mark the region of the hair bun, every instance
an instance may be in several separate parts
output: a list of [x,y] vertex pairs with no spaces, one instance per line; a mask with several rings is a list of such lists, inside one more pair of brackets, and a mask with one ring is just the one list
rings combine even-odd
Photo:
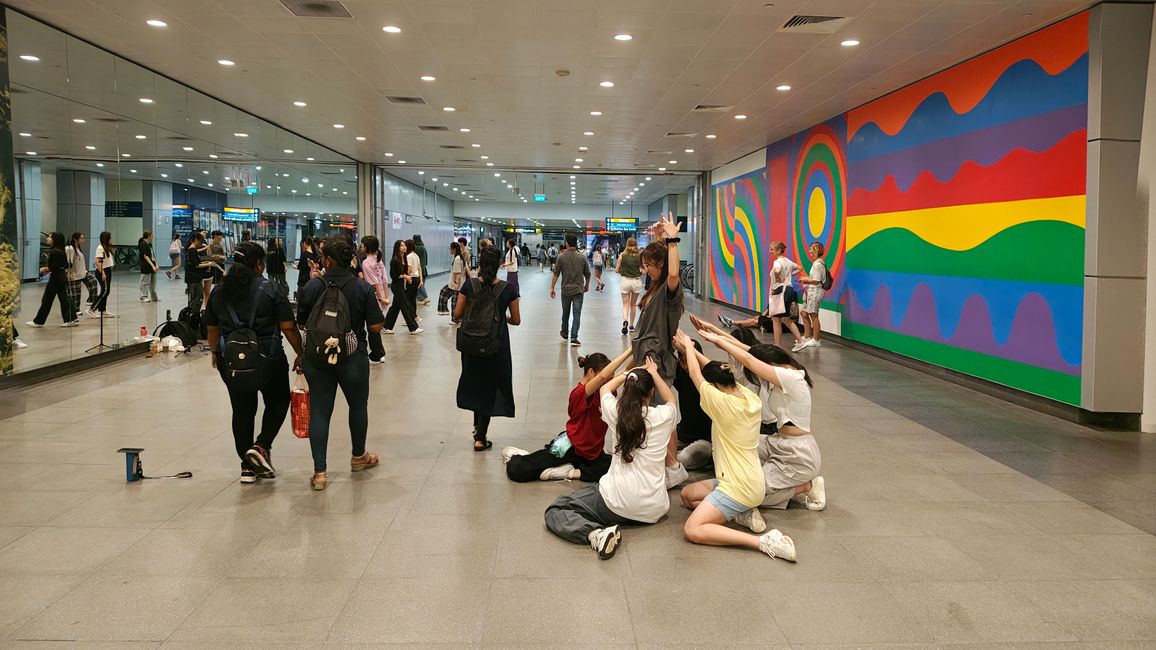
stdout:
[[578,356],[577,359],[578,364],[580,368],[584,368],[586,367],[587,357],[585,356]]

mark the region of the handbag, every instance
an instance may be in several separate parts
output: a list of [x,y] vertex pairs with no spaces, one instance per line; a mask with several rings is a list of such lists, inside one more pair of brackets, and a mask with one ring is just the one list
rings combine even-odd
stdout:
[[309,437],[310,408],[309,395],[309,390],[303,374],[298,373],[296,378],[295,385],[291,393],[291,418],[295,437],[304,439]]
[[781,316],[786,310],[786,306],[784,294],[784,287],[780,286],[772,291],[770,295],[767,312],[769,316]]

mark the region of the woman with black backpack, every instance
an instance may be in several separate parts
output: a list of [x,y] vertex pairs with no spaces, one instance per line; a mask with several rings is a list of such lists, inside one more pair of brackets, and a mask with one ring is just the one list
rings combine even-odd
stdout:
[[[457,404],[460,409],[472,411],[474,424],[474,451],[486,451],[494,446],[487,438],[491,417],[515,417],[515,407],[512,386],[512,362],[508,325],[518,326],[521,322],[518,291],[516,287],[498,279],[497,275],[503,255],[494,245],[479,249],[479,277],[469,279],[463,283],[453,316],[462,321],[458,333],[458,348],[462,353],[462,369],[457,390]],[[484,350],[478,348],[478,339],[491,339],[494,345],[481,344]]]
[[[232,410],[232,428],[236,451],[241,461],[241,483],[254,483],[258,478],[273,479],[276,475],[271,459],[271,446],[286,417],[290,403],[289,366],[282,342],[282,333],[297,354],[293,369],[300,371],[302,340],[286,297],[270,282],[263,278],[266,255],[259,243],[241,242],[234,252],[234,263],[223,278],[221,289],[211,294],[204,316],[213,367],[218,370],[227,388]],[[260,432],[254,442],[254,419],[257,412],[258,392],[264,403]]]

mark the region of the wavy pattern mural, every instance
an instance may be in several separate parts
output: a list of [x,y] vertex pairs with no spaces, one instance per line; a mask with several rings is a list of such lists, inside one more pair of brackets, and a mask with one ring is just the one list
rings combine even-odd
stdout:
[[766,304],[764,277],[768,273],[764,241],[769,233],[766,210],[767,174],[764,169],[738,178],[714,187],[714,211],[715,231],[712,238],[718,244],[712,247],[711,297],[753,310],[763,310]]
[[[731,300],[735,287],[765,287],[752,262],[725,265],[725,250],[761,258],[765,275],[770,240],[785,240],[791,257],[809,267],[802,252],[811,241],[824,241],[837,284],[823,307],[842,313],[842,336],[1067,403],[1079,404],[1082,327],[1088,72],[1088,16],[1081,14],[969,61],[768,147],[765,179],[767,231],[752,230],[759,239],[735,239],[736,231],[721,221],[713,236],[712,296],[756,310],[762,302]],[[745,182],[746,177],[716,186],[716,201],[732,184]]]

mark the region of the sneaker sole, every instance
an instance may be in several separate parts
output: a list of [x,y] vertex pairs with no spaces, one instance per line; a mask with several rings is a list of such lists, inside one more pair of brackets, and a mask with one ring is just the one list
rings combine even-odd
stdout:
[[246,459],[263,469],[266,473],[271,474],[270,478],[275,477],[275,470],[272,466],[261,454],[255,452],[251,449],[246,452]]
[[257,477],[240,477],[240,483],[245,484],[252,484],[257,482]]
[[602,549],[598,551],[598,555],[601,560],[606,560],[610,559],[614,556],[621,537],[621,530],[617,530],[607,539],[606,543]]

